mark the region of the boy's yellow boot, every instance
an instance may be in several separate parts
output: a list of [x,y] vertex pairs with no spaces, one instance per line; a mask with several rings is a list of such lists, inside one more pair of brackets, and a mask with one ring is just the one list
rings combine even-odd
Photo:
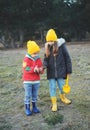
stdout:
[[62,102],[66,104],[70,104],[72,102],[64,96],[66,95],[64,94],[60,94],[60,98]]
[[52,111],[57,111],[57,101],[56,97],[51,97],[52,105]]

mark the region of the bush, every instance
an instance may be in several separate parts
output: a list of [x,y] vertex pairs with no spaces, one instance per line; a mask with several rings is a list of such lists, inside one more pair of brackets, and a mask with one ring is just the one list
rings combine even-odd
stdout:
[[63,115],[62,115],[58,112],[49,112],[51,113],[47,113],[46,115],[43,115],[45,122],[49,125],[54,125],[58,123],[62,123],[63,121]]

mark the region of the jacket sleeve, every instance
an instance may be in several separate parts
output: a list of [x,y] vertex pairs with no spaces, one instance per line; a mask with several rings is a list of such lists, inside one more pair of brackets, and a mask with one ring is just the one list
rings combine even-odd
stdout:
[[48,66],[48,57],[47,59],[46,55],[44,55],[43,63],[43,67],[45,70]]
[[72,66],[71,59],[69,53],[65,44],[64,45],[63,43],[62,48],[63,53],[66,66],[67,74],[71,74],[72,72]]

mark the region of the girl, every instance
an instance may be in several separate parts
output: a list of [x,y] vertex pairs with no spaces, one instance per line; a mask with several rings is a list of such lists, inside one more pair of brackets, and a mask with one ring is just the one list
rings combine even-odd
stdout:
[[70,57],[67,49],[65,44],[65,40],[63,38],[57,39],[57,36],[54,30],[52,29],[51,29],[47,32],[46,36],[45,51],[44,66],[46,66],[47,70],[47,79],[49,80],[50,92],[51,99],[52,103],[52,111],[57,111],[56,90],[56,81],[60,91],[60,98],[62,102],[66,104],[70,104],[71,102],[70,100],[65,97],[65,94],[62,89],[65,82],[64,80],[65,80],[67,76],[69,76],[72,72],[72,66]]

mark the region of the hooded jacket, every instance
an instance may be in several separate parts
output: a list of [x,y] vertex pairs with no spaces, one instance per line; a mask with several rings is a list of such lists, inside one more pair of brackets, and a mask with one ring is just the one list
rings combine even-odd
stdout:
[[33,82],[41,80],[40,79],[40,74],[39,74],[35,72],[34,71],[35,66],[42,67],[42,62],[39,56],[38,56],[34,58],[30,56],[32,55],[27,54],[26,55],[23,61],[23,74],[22,78],[24,82],[32,82],[33,80]]
[[67,75],[67,74],[71,74],[72,72],[72,65],[70,57],[67,49],[65,44],[65,40],[62,38],[58,39],[57,38],[58,50],[58,54],[55,56],[53,56],[52,50],[51,48],[51,52],[49,56],[48,57],[47,59],[45,56],[44,61],[44,65],[47,66],[47,79],[58,78],[64,78],[65,79]]

